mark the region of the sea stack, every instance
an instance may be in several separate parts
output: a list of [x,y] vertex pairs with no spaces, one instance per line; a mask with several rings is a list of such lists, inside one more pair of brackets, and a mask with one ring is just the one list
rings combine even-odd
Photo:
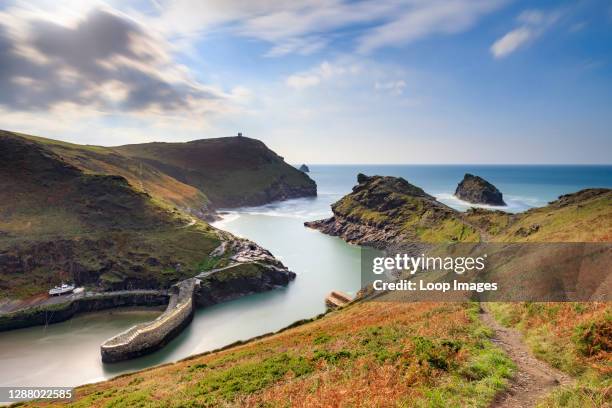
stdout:
[[484,204],[496,206],[505,206],[502,193],[492,184],[481,177],[466,173],[462,181],[458,185],[455,192],[455,196],[460,199],[475,204]]
[[299,168],[299,170],[305,173],[309,173],[310,171],[307,165],[306,164],[302,164]]

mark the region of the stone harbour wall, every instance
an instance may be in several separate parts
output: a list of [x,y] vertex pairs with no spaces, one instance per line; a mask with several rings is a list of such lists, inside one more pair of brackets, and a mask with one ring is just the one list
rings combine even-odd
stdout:
[[103,362],[110,363],[127,360],[147,354],[157,350],[165,345],[177,335],[191,322],[194,312],[194,292],[199,285],[199,279],[191,278],[177,284],[170,289],[170,300],[165,312],[153,321],[137,325],[119,334],[104,342],[101,346],[101,356]]
[[105,292],[99,293],[91,292],[51,298],[45,303],[8,312],[0,313],[0,332],[10,330],[40,325],[44,325],[62,322],[67,320],[79,313],[96,311],[120,307],[145,306],[160,306],[168,303],[168,293],[163,290],[125,290],[127,291]]

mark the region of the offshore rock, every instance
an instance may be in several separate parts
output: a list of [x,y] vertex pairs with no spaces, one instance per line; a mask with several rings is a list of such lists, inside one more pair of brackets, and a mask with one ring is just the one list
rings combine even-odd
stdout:
[[467,173],[457,187],[455,192],[455,196],[462,200],[475,204],[484,204],[498,206],[505,206],[502,193],[492,184],[480,177]]

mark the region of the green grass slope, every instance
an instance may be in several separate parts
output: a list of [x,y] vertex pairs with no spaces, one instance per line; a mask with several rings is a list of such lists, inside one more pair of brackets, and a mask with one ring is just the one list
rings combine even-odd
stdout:
[[3,133],[0,137],[0,298],[21,298],[45,292],[51,286],[63,280],[73,280],[79,284],[107,289],[163,287],[200,271],[200,265],[208,259],[208,255],[220,242],[217,232],[204,223],[197,222],[190,226],[191,219],[144,192],[135,190],[123,176],[86,173],[61,157],[45,144],[10,133]]
[[182,182],[195,187],[204,192],[216,207],[232,207],[264,204],[275,200],[316,195],[316,184],[307,175],[284,162],[283,158],[269,149],[260,141],[244,137],[225,137],[227,138],[206,139],[183,143],[151,143],[121,146],[114,148],[118,152],[144,162]]
[[180,208],[206,212],[211,203],[204,193],[197,188],[181,182],[151,166],[141,161],[133,159],[107,147],[75,144],[29,135],[0,131],[0,135],[23,137],[53,152],[66,162],[88,174],[97,174],[116,175],[124,177],[135,190],[145,192],[156,198],[170,205]]

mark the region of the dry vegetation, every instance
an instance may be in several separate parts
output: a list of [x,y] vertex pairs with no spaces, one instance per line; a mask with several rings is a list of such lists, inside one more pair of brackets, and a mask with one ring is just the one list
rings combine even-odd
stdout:
[[575,385],[557,390],[540,404],[544,407],[605,407],[612,403],[612,304],[603,302],[577,303],[503,303],[491,304],[491,308],[499,321],[506,326],[518,328],[524,334],[526,342],[536,357],[575,377],[577,381]]
[[75,407],[107,407],[130,406],[152,407],[285,406],[307,407],[318,406],[377,406],[381,407],[402,406],[463,406],[486,407],[512,374],[513,365],[489,340],[490,331],[477,318],[477,305],[467,304],[371,302],[363,301],[338,312],[333,312],[314,321],[250,343],[207,355],[193,357],[178,363],[119,377],[110,381],[82,387],[77,390],[78,400],[69,405]]

